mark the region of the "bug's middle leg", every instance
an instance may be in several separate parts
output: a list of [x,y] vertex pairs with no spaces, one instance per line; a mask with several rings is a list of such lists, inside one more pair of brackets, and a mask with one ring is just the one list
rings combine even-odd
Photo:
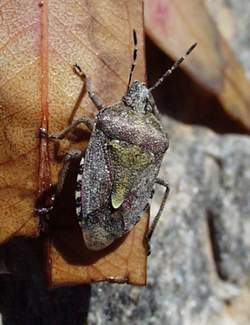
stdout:
[[94,120],[88,117],[82,117],[82,118],[75,120],[75,121],[60,132],[52,134],[48,134],[48,133],[47,129],[41,128],[40,129],[40,136],[43,137],[48,137],[49,139],[60,140],[64,138],[69,132],[73,130],[80,124],[84,124],[92,131],[94,123]]
[[[41,217],[45,216],[46,217],[51,214],[54,209],[55,202],[56,198],[60,197],[60,193],[62,192],[67,175],[71,164],[73,159],[79,159],[83,152],[79,150],[75,149],[71,149],[66,155],[64,159],[63,167],[59,174],[58,179],[58,183],[48,195],[47,201],[51,202],[45,206],[44,204],[34,209]],[[48,134],[47,129],[40,128],[40,137],[46,137],[53,140],[60,140],[64,138],[67,134],[69,132],[75,128],[81,123],[85,124],[91,131],[93,128],[93,120],[87,117],[82,118],[77,120],[60,132],[55,134]]]

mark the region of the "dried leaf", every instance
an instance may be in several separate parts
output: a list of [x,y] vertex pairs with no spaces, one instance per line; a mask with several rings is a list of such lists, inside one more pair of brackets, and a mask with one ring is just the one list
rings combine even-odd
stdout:
[[[1,68],[0,90],[1,96],[0,101],[2,117],[1,138],[1,211],[0,241],[4,241],[15,235],[36,236],[38,221],[34,216],[34,206],[37,196],[50,188],[51,183],[56,183],[62,164],[54,159],[54,145],[38,139],[38,128],[49,126],[49,132],[55,132],[64,128],[72,119],[83,115],[94,116],[96,111],[93,105],[83,91],[82,81],[72,72],[72,65],[78,63],[87,75],[91,78],[95,92],[100,96],[104,104],[110,105],[120,100],[126,89],[129,70],[131,64],[133,44],[132,39],[132,28],[137,30],[139,41],[139,56],[135,77],[140,80],[144,79],[142,8],[141,1],[94,0],[90,2],[79,0],[63,2],[59,0],[35,2],[25,1],[3,2],[0,9],[2,24],[0,31]],[[70,214],[64,213],[54,216],[52,236],[49,246],[51,285],[106,280],[144,284],[146,280],[146,256],[143,240],[147,225],[147,217],[143,218],[136,228],[121,244],[88,262],[80,260],[76,261],[75,256],[82,256],[84,250],[79,230],[75,223],[73,207],[68,207]],[[77,147],[86,144],[86,138]]]
[[1,163],[0,174],[0,194],[1,210],[0,243],[14,235],[24,235],[33,236],[37,235],[37,219],[34,218],[33,209],[37,193],[37,175],[39,164],[39,157],[38,153],[39,143],[37,133],[41,118],[41,102],[40,79],[41,72],[40,63],[40,33],[39,9],[36,2],[22,1],[5,1],[1,3],[0,15],[1,19],[0,38],[0,106],[1,120],[0,137],[1,141],[0,158]]
[[250,128],[250,87],[242,69],[229,47],[218,30],[215,23],[209,15],[202,1],[158,0],[145,0],[145,21],[147,33],[164,52],[174,58],[181,56],[184,51],[194,42],[198,42],[198,46],[189,58],[188,63],[183,65],[203,87],[218,98],[223,108],[233,121],[249,132]]

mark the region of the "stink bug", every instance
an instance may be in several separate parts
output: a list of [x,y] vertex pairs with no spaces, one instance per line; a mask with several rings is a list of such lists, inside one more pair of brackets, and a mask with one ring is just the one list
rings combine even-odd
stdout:
[[[74,66],[76,72],[86,83],[86,88],[89,96],[99,111],[95,120],[84,117],[75,121],[63,131],[48,137],[54,139],[62,139],[67,133],[75,128],[78,124],[83,123],[92,131],[89,144],[85,153],[81,153],[81,159],[76,184],[76,213],[86,246],[92,250],[102,250],[130,231],[139,220],[153,193],[154,185],[159,184],[165,187],[165,193],[158,212],[151,225],[147,237],[148,243],[151,237],[165,205],[169,191],[168,183],[158,178],[158,174],[164,154],[168,147],[168,138],[162,127],[159,114],[151,92],[163,82],[194,48],[196,43],[187,51],[185,55],[175,62],[151,88],[138,81],[131,82],[137,56],[137,38],[134,30],[134,50],[133,61],[130,72],[127,91],[120,102],[108,107],[103,106],[100,100],[92,90],[91,83],[78,65]],[[70,158],[75,157],[75,153],[67,155]],[[46,135],[46,130],[42,130],[42,134]]]

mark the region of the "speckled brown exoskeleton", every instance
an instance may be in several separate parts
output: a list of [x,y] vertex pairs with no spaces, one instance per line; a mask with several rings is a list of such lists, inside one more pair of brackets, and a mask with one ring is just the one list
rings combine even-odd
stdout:
[[[75,71],[86,83],[86,88],[89,96],[99,111],[95,120],[85,117],[75,121],[63,131],[49,137],[55,139],[62,139],[70,131],[83,122],[92,132],[88,146],[81,159],[76,184],[76,213],[86,246],[92,250],[102,250],[130,231],[139,220],[149,201],[152,197],[155,184],[165,186],[165,192],[158,212],[150,226],[147,236],[148,243],[161,215],[167,199],[169,188],[166,181],[158,178],[158,174],[164,154],[169,146],[168,138],[160,122],[160,117],[151,92],[163,82],[194,48],[196,43],[150,88],[138,81],[131,82],[137,55],[136,43],[137,45],[136,34],[134,30],[134,57],[130,72],[127,92],[118,103],[108,107],[103,106],[100,100],[92,90],[90,81],[84,74],[79,66],[75,64]],[[68,157],[75,157],[75,153],[69,153]],[[41,130],[44,136],[47,130]]]

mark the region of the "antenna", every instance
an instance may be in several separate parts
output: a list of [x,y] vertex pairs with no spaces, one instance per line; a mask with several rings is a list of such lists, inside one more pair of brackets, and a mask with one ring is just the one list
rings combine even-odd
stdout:
[[184,55],[175,62],[170,69],[169,69],[163,74],[161,78],[159,78],[157,82],[150,88],[149,87],[149,91],[151,91],[156,88],[179,66],[192,51],[195,47],[196,47],[197,43],[194,43],[187,51]]
[[134,44],[133,57],[133,61],[131,67],[129,78],[128,84],[128,88],[129,88],[132,78],[133,73],[136,65],[137,53],[138,49],[137,48],[137,37],[136,32],[137,31],[133,30],[133,38]]

